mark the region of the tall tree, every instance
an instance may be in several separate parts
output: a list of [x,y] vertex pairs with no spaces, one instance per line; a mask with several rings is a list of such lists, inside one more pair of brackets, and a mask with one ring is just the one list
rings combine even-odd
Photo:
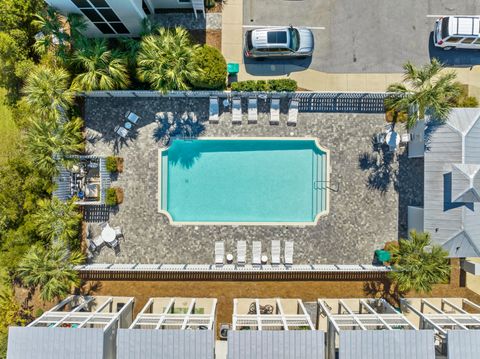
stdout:
[[39,66],[28,76],[23,90],[26,102],[31,105],[34,110],[40,115],[59,119],[62,114],[74,103],[75,92],[69,88],[70,75],[67,71],[61,68],[52,68],[44,66]]
[[72,60],[74,64],[78,69],[79,73],[74,79],[72,83],[72,88],[85,91],[100,90],[111,90],[127,88],[130,83],[126,61],[118,52],[109,50],[107,40],[103,38],[97,38],[95,39],[86,39],[82,40],[75,52]]
[[41,120],[35,119],[31,121],[27,136],[28,137],[27,146],[32,160],[43,174],[47,176],[52,176],[57,174],[58,168],[57,166],[61,163],[68,166],[72,161],[67,157],[80,152],[84,149],[83,138],[81,130],[84,122],[79,118],[75,118],[64,123],[54,120]]
[[61,241],[68,243],[78,237],[79,228],[82,216],[77,207],[74,200],[69,201],[64,203],[54,196],[52,199],[40,199],[38,202],[38,210],[31,216],[31,220],[36,227],[39,235],[51,242]]
[[69,251],[67,247],[62,243],[56,243],[47,249],[40,245],[36,245],[31,248],[19,264],[18,269],[18,275],[24,285],[28,286],[31,290],[39,289],[41,299],[45,301],[50,301],[68,295],[72,289],[80,284],[80,280],[77,272],[74,267],[84,262],[84,257],[80,252],[74,251]]
[[396,261],[393,267],[393,271],[389,272],[389,278],[397,285],[399,292],[406,292],[412,290],[427,293],[431,291],[433,285],[448,282],[450,274],[450,267],[448,258],[448,254],[441,246],[435,245],[431,246],[431,249],[427,249],[431,244],[430,233],[419,233],[411,230],[409,239],[399,239],[399,247],[392,247],[392,254]]
[[401,112],[408,112],[407,128],[412,128],[416,123],[418,119],[423,120],[428,110],[438,120],[445,120],[451,109],[452,98],[457,97],[461,91],[458,85],[455,81],[456,76],[456,72],[449,72],[441,73],[442,69],[442,64],[436,59],[432,59],[430,63],[418,68],[408,61],[404,66],[404,76],[403,83],[395,83],[389,86],[387,91],[392,93],[385,101],[386,107]]
[[198,46],[191,43],[188,32],[183,28],[178,27],[172,30],[161,28],[154,34],[146,36],[142,39],[137,60],[137,73],[140,80],[151,84],[154,89],[164,92],[171,90],[186,90],[190,89],[190,79],[198,77],[200,71],[194,61],[194,56]]

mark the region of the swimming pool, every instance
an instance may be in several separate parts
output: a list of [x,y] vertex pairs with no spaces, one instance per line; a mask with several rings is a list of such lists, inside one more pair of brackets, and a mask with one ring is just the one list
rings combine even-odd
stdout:
[[159,150],[159,211],[166,214],[172,223],[219,224],[233,223],[244,224],[315,224],[319,216],[328,212],[328,150],[321,148],[315,138],[282,139],[276,138],[243,138],[239,139],[215,138],[206,138],[193,140],[174,139],[169,148]]

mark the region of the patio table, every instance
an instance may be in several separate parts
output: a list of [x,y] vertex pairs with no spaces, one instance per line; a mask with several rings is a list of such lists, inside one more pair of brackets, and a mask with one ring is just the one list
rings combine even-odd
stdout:
[[128,130],[132,128],[132,124],[129,122],[125,122],[124,127]]
[[101,236],[104,241],[110,243],[114,242],[116,238],[116,234],[114,229],[107,224],[105,228],[102,231]]
[[390,148],[390,150],[396,150],[398,146],[400,143],[400,137],[397,132],[393,131],[391,131],[387,133],[385,140],[388,145]]

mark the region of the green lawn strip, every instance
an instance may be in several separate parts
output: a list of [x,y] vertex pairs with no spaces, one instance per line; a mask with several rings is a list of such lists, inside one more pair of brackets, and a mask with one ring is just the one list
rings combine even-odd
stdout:
[[4,103],[5,98],[6,90],[0,87],[0,164],[7,159],[17,144],[20,132],[16,126],[11,113],[10,109]]

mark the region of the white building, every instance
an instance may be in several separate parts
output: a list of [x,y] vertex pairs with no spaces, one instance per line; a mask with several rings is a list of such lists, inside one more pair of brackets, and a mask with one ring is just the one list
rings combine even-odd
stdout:
[[141,21],[147,16],[164,11],[174,9],[192,9],[194,15],[197,16],[197,11],[204,12],[204,0],[45,0],[49,5],[57,9],[64,14],[74,13],[83,14],[88,21],[88,27],[84,35],[91,37],[99,37],[134,36],[138,35],[141,30]]

